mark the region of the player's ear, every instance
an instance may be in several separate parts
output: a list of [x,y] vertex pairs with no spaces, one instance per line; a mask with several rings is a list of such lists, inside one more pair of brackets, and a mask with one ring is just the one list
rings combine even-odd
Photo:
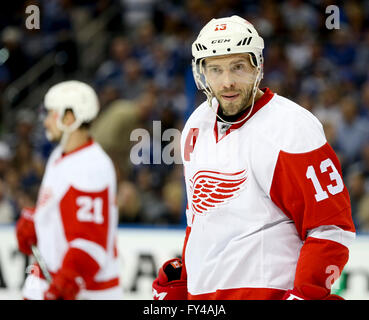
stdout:
[[63,121],[64,124],[68,126],[75,122],[76,119],[75,118],[73,111],[71,109],[67,109],[64,114]]

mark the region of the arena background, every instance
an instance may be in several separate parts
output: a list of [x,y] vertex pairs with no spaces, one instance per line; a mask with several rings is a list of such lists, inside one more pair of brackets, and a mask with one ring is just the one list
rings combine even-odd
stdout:
[[[42,126],[42,97],[50,86],[62,80],[76,79],[88,82],[97,90],[101,105],[101,111],[92,128],[92,133],[113,159],[118,174],[119,238],[119,249],[122,259],[122,277],[126,299],[151,299],[151,283],[159,266],[168,258],[180,254],[185,229],[183,171],[181,164],[153,164],[153,150],[171,145],[176,153],[178,141],[162,141],[161,134],[168,129],[181,130],[186,119],[205,96],[196,90],[191,71],[191,45],[201,27],[212,18],[238,14],[253,23],[265,41],[264,62],[265,74],[261,86],[294,100],[317,116],[323,124],[329,142],[340,158],[345,182],[350,192],[353,217],[359,238],[352,248],[350,260],[334,289],[348,299],[369,299],[369,10],[369,1],[310,1],[290,0],[286,1],[126,0],[74,1],[70,0],[14,1],[7,2],[0,12],[0,221],[0,299],[19,299],[21,286],[30,261],[18,252],[13,228],[23,206],[34,206],[47,157],[54,146],[47,141]],[[147,129],[152,140],[146,152],[147,164],[134,165],[130,160],[130,151],[135,142],[130,140],[130,133],[137,128]],[[37,27],[37,20],[30,20],[35,5],[39,11],[39,28],[29,28],[30,24]],[[155,121],[160,121],[160,134],[155,134]],[[334,9],[338,9],[338,20],[333,20]]]

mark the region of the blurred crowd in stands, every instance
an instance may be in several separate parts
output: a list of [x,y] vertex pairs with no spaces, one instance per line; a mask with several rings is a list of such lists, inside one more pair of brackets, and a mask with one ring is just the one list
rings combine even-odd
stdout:
[[[149,164],[133,165],[129,155],[132,147],[138,141],[130,141],[132,130],[139,128],[145,128],[153,139],[153,121],[161,120],[161,133],[170,128],[181,130],[186,119],[196,106],[206,98],[196,90],[191,73],[191,45],[202,26],[212,18],[238,14],[253,23],[265,41],[264,62],[264,78],[261,85],[298,103],[316,115],[323,124],[327,139],[340,158],[345,182],[350,192],[353,218],[359,232],[369,232],[369,25],[369,1],[268,0],[262,1],[212,0],[123,0],[78,1],[66,0],[20,1],[12,0],[0,14],[1,41],[0,54],[0,105],[2,105],[4,90],[49,52],[59,52],[62,59],[65,79],[78,78],[82,65],[76,32],[83,14],[93,21],[113,6],[114,13],[105,27],[108,42],[102,58],[96,66],[88,71],[86,81],[93,85],[100,97],[101,111],[92,128],[93,137],[107,150],[115,163],[118,175],[118,203],[121,223],[137,223],[173,225],[184,223],[185,197],[182,166],[177,164]],[[21,207],[34,205],[47,158],[53,146],[46,140],[39,115],[39,105],[9,111],[15,114],[15,125],[9,130],[2,130],[0,140],[0,222],[7,223],[17,221]],[[41,8],[41,25],[39,30],[29,30],[24,27],[25,7],[34,4]],[[339,29],[328,29],[326,7],[333,4],[339,8],[340,18]],[[171,142],[176,153],[176,141],[153,141],[148,153],[151,158],[155,142],[163,149]]]

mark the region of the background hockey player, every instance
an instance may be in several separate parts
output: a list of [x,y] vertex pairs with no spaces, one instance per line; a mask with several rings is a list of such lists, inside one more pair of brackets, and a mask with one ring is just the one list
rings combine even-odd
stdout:
[[259,84],[263,76],[263,55],[264,41],[249,22],[237,16],[211,20],[201,31],[192,46],[194,77],[198,87],[206,93],[207,100],[196,109],[188,120],[182,132],[181,148],[184,167],[188,203],[186,212],[188,225],[183,250],[182,260],[176,259],[165,262],[152,286],[155,299],[335,299],[330,290],[332,284],[339,276],[349,257],[349,244],[356,237],[351,215],[349,195],[342,179],[340,164],[333,150],[327,142],[320,122],[304,108],[266,88],[260,89]]
[[97,97],[93,89],[87,84],[77,81],[66,81],[51,87],[45,96],[44,103],[47,113],[44,123],[48,140],[60,142],[49,157],[39,194],[35,210],[24,209],[16,227],[19,249],[28,256],[32,253],[31,246],[36,244],[52,278],[51,284],[47,282],[44,275],[37,265],[32,268],[33,272],[27,277],[23,290],[24,299],[120,299],[121,289],[119,285],[116,240],[118,217],[115,203],[116,185],[115,171],[111,160],[98,144],[91,139],[88,129],[91,122],[98,114],[99,106]]

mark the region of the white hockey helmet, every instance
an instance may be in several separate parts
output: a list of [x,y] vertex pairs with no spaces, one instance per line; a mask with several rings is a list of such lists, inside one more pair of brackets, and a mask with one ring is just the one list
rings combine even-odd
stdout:
[[251,64],[258,69],[259,72],[257,81],[260,82],[263,76],[263,56],[264,42],[252,24],[239,16],[234,15],[226,18],[213,19],[205,25],[192,45],[192,52],[193,58],[192,63],[194,79],[199,90],[204,90],[207,95],[211,93],[204,76],[202,62],[204,58],[225,55],[240,53],[250,53]]
[[[44,99],[44,105],[47,110],[55,110],[58,114],[57,124],[60,130],[64,132],[71,132],[78,128],[81,124],[91,122],[97,115],[99,111],[99,100],[93,88],[86,83],[74,80],[61,82],[51,87],[47,92]],[[76,120],[72,125],[68,127],[63,124],[62,121],[65,111],[71,109]]]

